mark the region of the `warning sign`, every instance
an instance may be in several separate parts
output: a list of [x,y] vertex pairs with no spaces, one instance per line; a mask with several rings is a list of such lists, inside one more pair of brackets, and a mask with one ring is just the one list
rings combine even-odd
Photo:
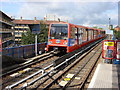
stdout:
[[104,42],[104,46],[114,46],[114,42]]
[[115,55],[115,41],[113,40],[105,40],[103,41],[102,52],[102,57],[105,59],[114,59]]

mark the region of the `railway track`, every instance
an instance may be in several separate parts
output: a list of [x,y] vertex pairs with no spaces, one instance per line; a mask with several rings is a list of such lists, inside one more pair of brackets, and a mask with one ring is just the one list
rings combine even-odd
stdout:
[[21,67],[19,67],[15,69],[14,69],[11,71],[4,74],[3,75],[2,80],[2,84],[0,85],[3,89],[4,88],[9,85],[11,85],[11,84],[16,82],[32,74],[33,74],[41,69],[42,73],[43,72],[42,68],[43,69],[46,67],[52,67],[52,61],[55,59],[59,58],[58,54],[56,57],[56,54],[60,52],[52,52],[54,51],[47,53],[46,53],[37,57],[38,58],[35,58],[31,61],[26,62],[21,65]]
[[[66,59],[61,63],[58,65],[53,67],[53,63],[52,63],[48,65],[41,69],[40,67],[38,71],[31,74],[25,78],[24,79],[20,79],[18,82],[9,84],[9,85],[4,88],[7,89],[25,89],[38,89],[38,90],[42,88],[43,89],[54,88],[65,89],[69,88],[68,89],[72,87],[73,88],[77,88],[77,85],[75,85],[77,81],[75,80],[81,81],[78,86],[81,88],[83,87],[86,80],[92,70],[95,64],[97,60],[95,59],[93,61],[92,59],[93,56],[98,54],[97,51],[99,51],[101,46],[97,44],[97,43],[101,41],[99,41],[95,43],[88,46],[79,52],[74,54],[74,56],[72,56]],[[62,68],[60,67],[64,65],[65,67],[67,67],[62,70],[58,70],[58,68]],[[87,50],[90,50],[83,54],[82,53]],[[90,51],[93,54],[89,55]],[[85,72],[90,72],[88,73],[83,73]],[[79,76],[77,75],[81,75],[81,77]],[[96,57],[99,58],[99,57],[100,56]],[[85,77],[86,75],[87,77]],[[84,76],[84,80],[83,78]],[[95,45],[96,44],[98,45]],[[92,64],[89,64],[90,63]],[[83,74],[80,74],[81,73]]]
[[[94,67],[101,54],[101,45],[98,46],[98,47],[91,51],[91,53],[90,53],[83,59],[72,68],[68,73],[64,75],[63,80],[67,79],[66,76],[67,78],[68,76],[68,80],[69,79],[71,79],[67,81],[67,80],[65,81],[68,83],[64,86],[63,84],[63,88],[68,88],[66,89],[72,88],[76,88],[83,89],[87,79]],[[72,76],[70,77],[69,75],[73,75],[73,78]]]
[[99,45],[94,49],[92,49],[84,54],[84,55],[80,57],[73,63],[69,66],[63,71],[62,72],[60,76],[60,73],[54,77],[51,77],[55,79],[51,82],[52,81],[48,81],[47,83],[49,82],[49,84],[47,84],[43,87],[40,86],[36,88],[40,88],[49,89],[47,88],[56,89],[74,89],[78,88],[80,89],[84,88],[85,83],[87,79],[94,67],[97,61],[101,54],[101,45]]
[[[19,70],[27,67],[40,61],[45,60],[43,58],[47,56],[49,57],[50,55],[50,58],[53,53],[54,55],[54,52],[52,51],[47,53],[46,53],[39,56],[28,59],[27,60],[25,63],[20,64],[16,66],[16,65],[9,69],[3,71],[2,75],[0,77],[5,77],[5,76],[15,72]],[[38,59],[39,59],[39,60],[38,61]]]

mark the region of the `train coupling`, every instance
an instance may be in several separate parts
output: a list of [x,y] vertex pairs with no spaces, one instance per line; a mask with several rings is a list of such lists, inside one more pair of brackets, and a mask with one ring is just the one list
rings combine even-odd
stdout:
[[54,51],[58,51],[58,47],[54,47],[53,49]]

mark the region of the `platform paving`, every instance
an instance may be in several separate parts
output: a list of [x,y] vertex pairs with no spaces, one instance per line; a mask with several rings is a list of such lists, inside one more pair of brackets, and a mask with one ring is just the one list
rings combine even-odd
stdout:
[[91,81],[88,88],[103,88],[114,89],[119,90],[120,88],[120,65],[109,64],[102,63],[98,64],[98,65]]
[[113,64],[112,67],[112,73],[113,71],[112,78],[112,82],[113,80],[112,84],[112,88],[118,88],[120,90],[120,65],[115,64],[117,65]]

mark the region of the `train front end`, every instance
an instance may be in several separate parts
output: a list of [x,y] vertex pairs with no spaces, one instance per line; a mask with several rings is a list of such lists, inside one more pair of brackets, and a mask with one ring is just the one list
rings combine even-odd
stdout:
[[66,52],[67,51],[68,39],[68,24],[64,23],[61,23],[57,24],[51,24],[49,28],[48,39],[47,49],[46,47],[47,50],[45,51],[51,51],[55,50],[56,51],[57,50],[61,52]]

